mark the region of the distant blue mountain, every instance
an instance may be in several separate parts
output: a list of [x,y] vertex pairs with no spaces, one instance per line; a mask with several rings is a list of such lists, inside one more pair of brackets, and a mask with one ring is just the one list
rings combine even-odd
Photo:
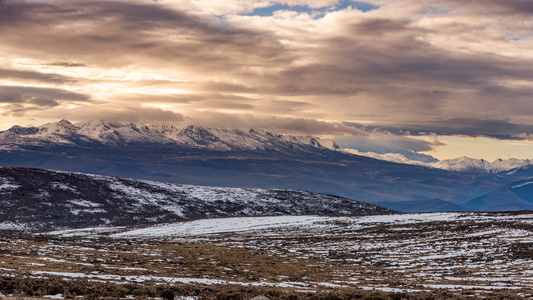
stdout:
[[498,189],[489,193],[475,198],[467,202],[465,205],[468,209],[482,211],[501,211],[524,210],[533,210],[533,178],[528,178],[528,179],[512,183]]

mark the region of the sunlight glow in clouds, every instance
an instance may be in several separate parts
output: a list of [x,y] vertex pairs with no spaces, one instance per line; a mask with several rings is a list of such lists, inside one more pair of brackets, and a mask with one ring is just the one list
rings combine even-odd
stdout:
[[[533,6],[529,0],[477,0],[468,2],[456,0],[393,0],[344,1],[332,0],[251,1],[167,0],[109,0],[105,1],[73,0],[0,0],[0,109],[3,129],[14,124],[33,125],[66,117],[74,122],[90,119],[184,125],[192,123],[202,126],[257,128],[302,134],[363,136],[353,140],[370,139],[376,136],[398,146],[414,142],[424,145],[423,150],[441,157],[489,141],[500,154],[478,150],[476,157],[523,155],[531,150],[533,102]],[[370,135],[345,123],[372,124],[373,128],[364,128]],[[423,137],[435,133],[444,143],[430,143]],[[466,144],[461,142],[469,137],[476,137]]]

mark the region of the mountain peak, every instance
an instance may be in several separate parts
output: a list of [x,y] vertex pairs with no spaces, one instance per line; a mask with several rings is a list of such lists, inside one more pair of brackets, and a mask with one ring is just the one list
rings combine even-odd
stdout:
[[58,126],[65,127],[73,127],[74,125],[69,121],[65,119],[63,119],[56,123]]
[[60,135],[68,135],[76,132],[79,128],[67,120],[63,119],[58,122],[54,123],[48,123],[38,127],[40,132],[43,133],[50,133]]

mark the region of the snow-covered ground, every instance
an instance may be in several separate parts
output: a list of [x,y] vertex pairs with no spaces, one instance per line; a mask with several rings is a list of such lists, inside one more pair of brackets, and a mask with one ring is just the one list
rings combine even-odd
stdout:
[[[426,213],[413,214],[337,217],[315,216],[289,216],[222,218],[173,223],[134,229],[123,227],[102,227],[53,232],[49,242],[38,247],[40,256],[21,262],[21,250],[14,249],[12,256],[8,250],[0,264],[0,268],[8,273],[29,271],[34,277],[58,276],[66,279],[81,278],[117,283],[146,284],[182,284],[252,286],[307,291],[322,289],[354,289],[412,293],[440,290],[481,296],[493,293],[506,293],[528,297],[533,296],[533,213]],[[6,249],[15,248],[19,242],[1,244]],[[46,235],[41,235],[40,239],[46,240]]]
[[[518,244],[533,248],[533,216],[528,214],[521,215],[469,213],[429,213],[422,214],[385,215],[352,217],[294,216],[216,219],[161,225],[113,234],[114,238],[171,238],[182,240],[212,241],[236,245],[246,242],[248,246],[263,251],[267,249],[274,255],[284,256],[289,253],[312,260],[321,257],[333,261],[343,261],[346,270],[340,271],[330,283],[340,286],[354,286],[385,291],[396,291],[434,289],[444,289],[452,291],[474,290],[480,293],[498,290],[520,290],[533,288],[533,258],[522,257]],[[400,287],[390,285],[391,278],[396,278],[404,284]],[[386,271],[387,275],[379,274]]]
[[[111,235],[114,237],[155,237],[160,236],[164,237],[173,236],[177,237],[186,236],[201,236],[211,234],[221,233],[279,229],[283,228],[287,230],[301,230],[305,231],[306,228],[311,228],[316,231],[323,229],[334,229],[335,224],[342,223],[342,229],[349,228],[355,230],[359,230],[362,228],[375,226],[381,224],[410,224],[439,221],[449,221],[472,220],[486,221],[493,220],[504,220],[509,217],[503,216],[496,216],[487,214],[465,213],[425,213],[423,214],[398,214],[352,217],[305,216],[284,216],[262,217],[250,217],[207,219],[185,222],[165,224],[122,232]],[[516,220],[527,222],[531,220],[529,215],[515,216]]]

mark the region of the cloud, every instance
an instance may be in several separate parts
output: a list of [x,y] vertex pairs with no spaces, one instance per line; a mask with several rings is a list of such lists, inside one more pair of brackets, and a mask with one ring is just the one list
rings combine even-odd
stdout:
[[[0,23],[0,28],[3,32],[3,48],[9,51],[20,51],[20,55],[35,56],[39,53],[46,53],[49,60],[63,61],[63,58],[72,58],[72,61],[82,61],[86,64],[105,67],[121,67],[129,65],[145,65],[151,68],[164,68],[170,64],[176,64],[182,68],[191,69],[204,68],[213,71],[219,68],[227,69],[228,65],[260,63],[265,59],[269,60],[283,53],[281,44],[268,34],[259,33],[257,29],[246,29],[228,28],[209,23],[209,20],[155,3],[128,1],[52,1],[41,3],[12,1],[0,12],[0,16],[8,19]],[[245,53],[240,57],[234,56]]]
[[71,109],[53,109],[44,110],[37,115],[41,118],[53,118],[58,119],[67,115],[70,120],[83,121],[98,120],[114,122],[141,123],[150,124],[156,124],[160,123],[169,124],[180,124],[184,119],[183,114],[157,108],[145,108],[137,106],[125,107],[118,107],[106,104],[102,104],[94,106],[84,106]]
[[49,88],[28,87],[24,86],[0,86],[0,103],[34,104],[43,107],[58,106],[60,101],[86,102],[90,101],[90,95],[82,94],[61,89]]
[[197,11],[217,15],[235,14],[244,13],[249,13],[259,8],[265,8],[278,5],[303,6],[307,6],[311,8],[322,8],[335,5],[339,2],[335,0],[292,0],[288,1],[284,0],[275,0],[265,1],[257,0],[247,1],[237,0],[221,1],[199,0],[158,0],[158,2],[176,7],[180,7],[192,11]]
[[68,62],[53,62],[55,63],[51,63],[50,66],[54,66],[71,67],[85,67],[86,65],[82,63]]
[[367,133],[355,128],[336,123],[326,122],[310,119],[271,117],[258,117],[251,114],[236,114],[216,112],[191,112],[184,114],[168,110],[157,108],[135,106],[125,107],[119,107],[107,104],[100,104],[91,106],[82,106],[72,109],[46,109],[35,115],[41,118],[59,118],[68,115],[70,119],[78,121],[99,120],[121,122],[127,122],[151,124],[163,123],[178,126],[196,125],[205,127],[220,128],[260,129],[274,132],[303,135],[335,135],[342,136],[347,135],[351,136],[368,135]]
[[[99,117],[98,111],[109,118],[115,113],[120,119],[156,121],[158,116],[168,121],[204,123],[212,126],[259,127],[316,134],[362,134],[362,132],[339,124],[343,122],[371,123],[377,128],[400,134],[400,130],[411,131],[413,135],[432,132],[439,134],[517,138],[532,133],[533,57],[533,25],[531,0],[460,1],[456,0],[368,0],[376,9],[363,11],[335,0],[253,1],[132,0],[80,1],[59,0],[27,1],[3,0],[0,5],[0,78],[8,82],[0,91],[0,101],[11,105],[11,111],[29,109],[51,116],[59,116],[65,113],[66,102],[85,101],[88,114],[76,113],[73,118]],[[424,149],[436,146],[387,135],[375,136],[364,143],[384,148],[392,146],[383,141],[389,139],[405,148]],[[255,9],[287,4],[283,11],[270,15],[242,15]],[[290,7],[295,5],[322,8],[320,16]]]
[[348,127],[341,124],[301,118],[292,118],[269,116],[257,116],[250,114],[232,114],[216,112],[193,112],[186,116],[185,121],[189,124],[194,124],[206,127],[222,127],[248,129],[252,128],[257,129],[269,130],[282,133],[291,133],[303,135],[337,135],[366,136],[368,134],[361,130],[352,127]]
[[533,125],[523,124],[517,124],[513,123],[508,120],[482,120],[471,118],[452,118],[452,119],[429,121],[421,122],[403,123],[385,126],[364,126],[360,124],[345,124],[348,126],[352,126],[363,130],[381,132],[389,132],[397,136],[411,135],[412,136],[423,136],[431,134],[435,134],[441,136],[460,135],[474,137],[486,137],[505,140],[522,139],[528,139],[533,133]]
[[355,149],[361,152],[374,152],[379,154],[392,153],[403,153],[408,150],[416,152],[421,152],[433,150],[436,146],[444,146],[444,144],[436,139],[432,141],[421,140],[409,137],[401,136],[386,132],[380,132],[374,129],[369,136],[339,136],[335,138],[335,142],[341,146],[342,148]]
[[71,78],[57,74],[44,73],[32,71],[26,71],[10,69],[6,69],[0,68],[0,78],[3,79],[19,80],[23,82],[38,82],[55,84],[59,84],[72,83],[76,81]]

